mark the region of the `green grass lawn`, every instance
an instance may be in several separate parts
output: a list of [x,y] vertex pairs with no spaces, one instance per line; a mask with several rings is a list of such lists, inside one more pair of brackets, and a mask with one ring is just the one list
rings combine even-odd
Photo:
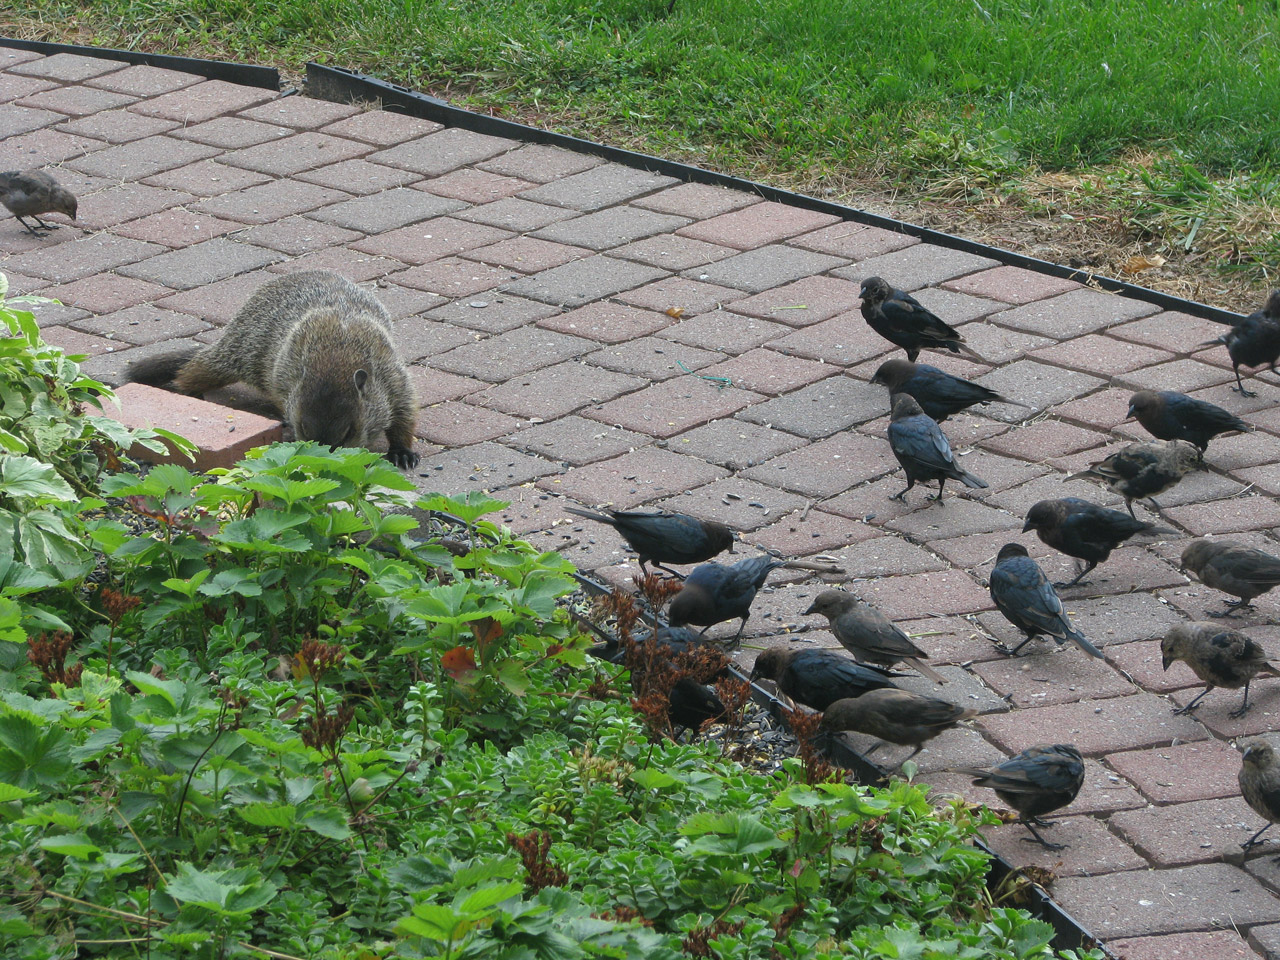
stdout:
[[[1123,182],[1100,185],[1138,229],[1186,236],[1197,218],[1256,221],[1255,203],[1265,203],[1280,169],[1280,19],[1276,2],[1158,2],[1154,0],[599,0],[398,0],[287,0],[269,5],[241,0],[97,0],[93,3],[29,0],[14,7],[13,29],[21,34],[273,64],[295,72],[309,59],[350,67],[461,103],[566,131],[720,169],[806,188],[831,181],[873,178],[926,193],[961,179],[967,190],[995,188],[1009,194],[1028,173],[1124,167],[1136,154],[1159,159]],[[1264,263],[1276,253],[1265,237],[1260,242],[1251,259]],[[1225,180],[1226,197],[1200,181],[1204,178]]]
[[524,2],[295,0],[270,4],[208,0],[201,2],[99,0],[91,5],[39,0],[18,6],[46,24],[75,17],[105,41],[178,51],[196,44],[249,60],[294,66],[314,57],[412,86],[466,88],[477,104],[531,106],[579,116],[579,128],[632,127],[654,142],[697,147],[718,155],[767,153],[781,163],[865,165],[870,158],[930,157],[932,142],[959,134],[1005,154],[1052,167],[1107,162],[1133,144],[1176,148],[1210,172],[1280,162],[1280,22],[1275,3],[1170,3],[1145,0],[1012,2],[965,0],[675,0],[669,13],[667,0],[531,0]]

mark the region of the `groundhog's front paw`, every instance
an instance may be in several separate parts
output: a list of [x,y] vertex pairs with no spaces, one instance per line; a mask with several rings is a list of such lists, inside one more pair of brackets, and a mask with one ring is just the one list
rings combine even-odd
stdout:
[[400,469],[411,469],[418,466],[420,459],[420,455],[411,449],[406,447],[392,447],[385,456]]

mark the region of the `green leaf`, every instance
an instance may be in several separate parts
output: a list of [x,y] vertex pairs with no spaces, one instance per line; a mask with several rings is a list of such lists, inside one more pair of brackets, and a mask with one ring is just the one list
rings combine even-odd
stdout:
[[290,804],[252,803],[241,807],[236,808],[237,815],[250,824],[256,826],[277,829],[286,829],[294,825],[296,818],[296,808]]
[[274,884],[261,878],[250,868],[230,870],[199,870],[189,863],[179,862],[174,876],[165,878],[164,890],[168,895],[181,902],[203,907],[216,913],[227,915],[248,913],[261,908],[273,898],[279,890]]
[[456,941],[467,933],[475,925],[473,920],[459,915],[450,908],[430,903],[414,904],[412,916],[402,918],[396,925],[397,932],[418,936],[440,942]]
[[516,881],[506,883],[496,884],[478,889],[466,896],[459,906],[460,911],[468,915],[476,916],[481,915],[491,907],[520,894],[523,890],[523,884]]
[[497,676],[499,680],[510,692],[518,697],[523,697],[528,691],[530,684],[530,677],[526,665],[520,660],[510,659],[503,662],[497,670]]
[[25,642],[28,634],[21,628],[22,608],[16,601],[0,596],[0,641],[5,641],[19,643]]
[[0,458],[0,495],[45,500],[74,501],[76,496],[70,484],[60,476],[52,466],[25,455]]
[[306,828],[326,838],[337,840],[345,840],[351,836],[352,832],[345,816],[333,809],[327,809],[310,812],[301,818],[301,824]]
[[167,701],[171,708],[177,709],[178,700],[186,695],[186,686],[181,680],[161,680],[148,673],[143,673],[139,671],[126,671],[125,677],[144,694],[158,696]]
[[12,784],[0,782],[0,803],[14,802],[29,799],[37,796],[36,793],[29,791]]
[[82,833],[47,837],[39,839],[38,846],[48,851],[81,860],[95,859],[101,856],[102,850]]
[[634,771],[630,778],[643,789],[656,789],[663,790],[674,786],[679,782],[676,778],[662,770],[651,768],[642,768]]

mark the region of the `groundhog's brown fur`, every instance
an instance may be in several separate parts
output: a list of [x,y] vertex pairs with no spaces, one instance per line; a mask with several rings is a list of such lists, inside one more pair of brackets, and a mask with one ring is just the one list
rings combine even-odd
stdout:
[[261,286],[229,324],[217,343],[192,352],[165,355],[138,361],[127,372],[128,379],[196,395],[242,380],[272,397],[299,440],[314,440],[332,447],[369,446],[384,431],[389,444],[387,458],[403,469],[416,466],[420,457],[412,451],[417,404],[407,373],[390,339],[391,316],[373,295],[329,270],[287,274]]

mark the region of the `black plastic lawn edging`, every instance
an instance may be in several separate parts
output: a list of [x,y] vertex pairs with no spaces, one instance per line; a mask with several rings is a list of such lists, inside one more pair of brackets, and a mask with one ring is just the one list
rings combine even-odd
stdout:
[[122,61],[135,65],[145,65],[192,74],[235,84],[275,90],[280,90],[280,73],[274,68],[160,54],[18,39],[0,36],[0,47],[5,47],[36,52],[51,56],[63,54]]
[[384,109],[487,135],[555,146],[649,172],[670,176],[685,182],[707,184],[755,194],[772,201],[911,236],[931,244],[992,259],[1000,263],[1082,283],[1171,310],[1215,322],[1234,325],[1240,318],[1238,314],[1115,279],[1043,260],[817,198],[709,170],[469,111],[428,95],[351,70],[308,62],[305,86],[308,96],[342,103],[377,102]]
[[[985,886],[993,895],[1008,882],[1016,882],[1020,875],[1027,881],[1021,894],[1021,906],[1038,919],[1048,923],[1055,930],[1054,949],[1098,949],[1113,960],[1115,955],[1054,901],[1048,893],[981,840],[974,840],[974,845],[986,853],[991,860]],[[835,737],[826,744],[825,753],[830,760],[853,775],[860,785],[881,786],[888,782],[891,772],[854,750],[843,737]],[[766,709],[777,723],[789,731],[788,707],[772,693],[752,681],[731,665],[728,670],[738,679],[750,684],[752,700]],[[571,575],[584,590],[595,595],[610,595],[613,591],[600,581],[576,571]],[[447,514],[434,513],[435,518],[465,526],[460,519]]]

